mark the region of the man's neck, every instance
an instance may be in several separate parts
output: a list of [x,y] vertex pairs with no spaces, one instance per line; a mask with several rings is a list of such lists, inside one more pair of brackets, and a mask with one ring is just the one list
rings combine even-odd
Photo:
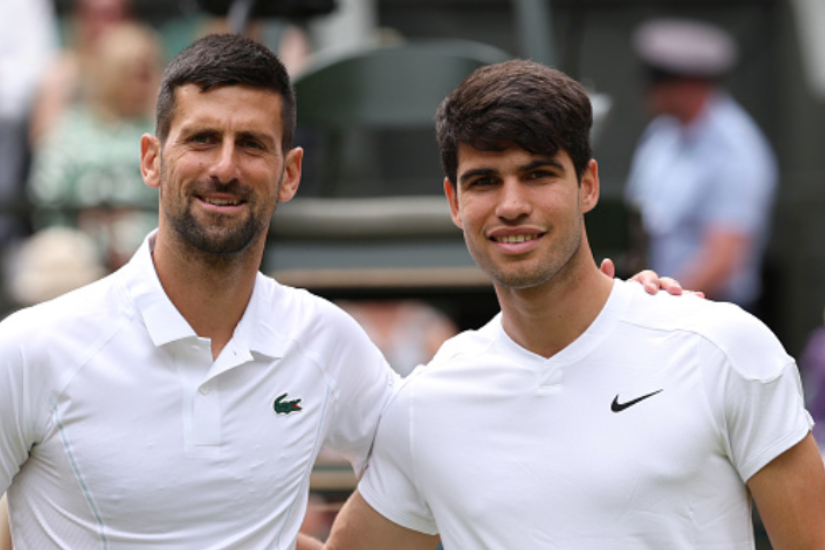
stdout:
[[699,83],[694,88],[690,88],[690,93],[686,93],[679,111],[676,115],[682,125],[688,127],[704,116],[714,96],[715,92],[713,87]]
[[497,286],[496,290],[502,310],[502,322],[505,332],[517,343],[526,349],[548,359],[569,345],[585,332],[602,310],[611,292],[613,280],[602,274],[592,261],[567,275],[561,273],[543,285],[528,289],[505,289]]
[[198,336],[211,339],[213,358],[217,358],[223,348],[230,339],[250,300],[263,253],[263,240],[231,261],[217,263],[198,253],[187,253],[185,247],[173,246],[159,234],[153,254],[153,260],[160,281],[169,299],[193,329]]

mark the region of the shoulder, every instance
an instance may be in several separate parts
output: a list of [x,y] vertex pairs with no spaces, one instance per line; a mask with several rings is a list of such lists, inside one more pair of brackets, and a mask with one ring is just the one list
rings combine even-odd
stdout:
[[59,365],[63,368],[80,363],[91,350],[99,348],[136,315],[135,307],[121,286],[117,284],[115,275],[110,276],[49,301],[14,312],[0,323],[0,360],[10,367],[14,365],[25,365],[27,369],[34,368],[50,369]]
[[127,311],[133,312],[133,307],[126,293],[118,283],[115,275],[111,275],[47,301],[15,311],[0,323],[0,336],[12,333],[19,337],[29,333],[35,334],[48,330],[70,330],[74,327],[89,325],[102,326],[110,324],[113,318]]
[[768,169],[762,166],[775,163],[774,153],[766,137],[756,122],[745,109],[732,98],[723,94],[712,103],[706,135],[708,146],[718,148],[727,154],[736,155],[737,161],[744,159],[756,164],[762,170]]
[[383,356],[360,325],[341,308],[328,300],[301,289],[285,286],[262,274],[259,278],[263,285],[263,289],[258,306],[261,310],[260,322],[266,324],[268,330],[277,335],[278,340],[293,343],[302,354],[327,370],[331,368],[345,368],[348,364],[359,363],[385,364]]
[[262,296],[262,305],[269,314],[279,320],[277,329],[292,338],[301,338],[311,335],[317,335],[325,333],[335,333],[339,331],[349,332],[359,327],[353,318],[332,302],[303,289],[282,285],[268,276],[260,275],[259,279],[265,287],[265,292]]
[[661,292],[653,296],[648,295],[639,285],[623,283],[625,289],[633,295],[630,304],[619,317],[623,324],[647,331],[667,335],[680,335],[691,337],[693,342],[707,344],[717,349],[734,369],[747,378],[769,379],[779,375],[782,369],[793,361],[776,336],[762,321],[732,303],[716,302],[691,295],[673,296]]
[[499,316],[496,316],[482,328],[474,330],[466,330],[450,338],[444,342],[426,368],[435,368],[459,361],[475,358],[485,353],[495,341],[496,335],[496,328],[500,325]]
[[634,176],[645,173],[649,168],[651,158],[655,158],[679,147],[680,139],[680,130],[678,124],[672,117],[661,115],[652,120],[645,129],[639,138],[634,151],[630,180],[634,181]]
[[676,136],[680,133],[679,125],[673,117],[665,115],[660,115],[653,119],[644,130],[639,140],[640,146],[657,146],[661,138],[665,136]]
[[454,383],[461,385],[468,379],[475,379],[478,373],[478,369],[488,361],[493,352],[499,358],[501,353],[490,350],[495,344],[500,326],[499,316],[495,316],[486,326],[476,330],[467,330],[452,337],[444,342],[429,363],[417,367],[403,379],[398,392],[398,399],[406,400],[421,387],[428,387],[424,392],[429,394],[430,390]]

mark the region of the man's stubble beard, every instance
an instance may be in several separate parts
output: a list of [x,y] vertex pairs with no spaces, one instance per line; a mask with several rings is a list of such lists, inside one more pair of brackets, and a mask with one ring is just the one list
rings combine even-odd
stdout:
[[547,257],[540,259],[538,265],[528,270],[518,266],[514,269],[500,266],[486,254],[465,239],[469,251],[478,266],[500,287],[514,290],[538,287],[557,277],[565,272],[565,268],[569,266],[581,249],[583,228],[579,224],[571,235],[562,242],[557,244],[558,250]]
[[[214,191],[231,193],[244,199],[250,207],[247,219],[239,226],[223,225],[219,216],[217,224],[205,225],[197,220],[191,207],[193,199],[189,197],[184,198],[185,202],[180,209],[176,210],[164,207],[163,212],[171,227],[181,240],[189,245],[191,252],[212,263],[222,263],[244,252],[263,234],[267,232],[277,201],[272,206],[272,211],[267,215],[262,214],[258,215],[249,201],[253,194],[249,192],[242,192],[237,181],[226,184],[210,183],[199,186]],[[161,168],[162,182],[167,181],[165,168],[161,158]],[[159,191],[161,204],[164,199],[164,187],[162,184]],[[283,170],[276,188],[279,189],[283,178]]]

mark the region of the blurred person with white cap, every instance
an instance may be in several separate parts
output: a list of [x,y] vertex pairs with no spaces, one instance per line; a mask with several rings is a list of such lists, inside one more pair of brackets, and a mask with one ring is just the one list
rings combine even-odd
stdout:
[[751,117],[723,88],[722,81],[737,62],[737,45],[724,29],[701,22],[681,19],[658,19],[644,23],[633,33],[633,47],[646,69],[646,102],[655,117],[642,136],[635,152],[626,191],[627,201],[639,211],[648,242],[648,261],[655,271],[679,279],[685,287],[700,290],[713,299],[731,301],[752,310],[761,292],[761,264],[768,235],[778,173],[775,155],[768,141]]

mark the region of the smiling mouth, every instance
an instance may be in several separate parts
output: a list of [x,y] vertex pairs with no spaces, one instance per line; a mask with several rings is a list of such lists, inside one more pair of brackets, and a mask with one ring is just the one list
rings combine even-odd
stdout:
[[201,197],[202,201],[208,204],[221,207],[230,206],[236,206],[241,205],[243,201],[239,199],[222,199]]
[[499,243],[504,243],[508,244],[515,243],[521,243],[534,240],[540,237],[542,235],[537,233],[536,234],[508,235],[507,236],[493,237],[492,240]]

